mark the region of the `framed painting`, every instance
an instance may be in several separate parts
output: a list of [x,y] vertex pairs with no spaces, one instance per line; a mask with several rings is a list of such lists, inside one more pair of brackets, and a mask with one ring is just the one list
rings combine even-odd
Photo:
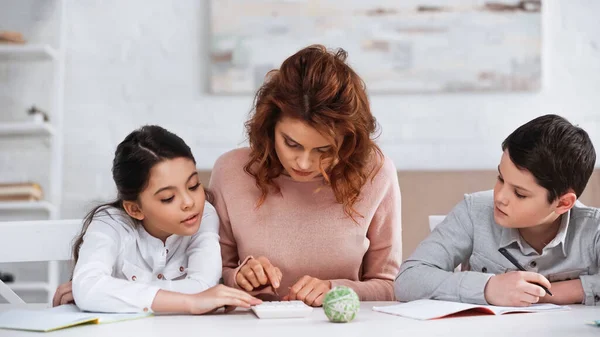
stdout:
[[213,0],[210,4],[211,19],[210,80],[211,92],[219,94],[251,94],[262,84],[266,73],[279,67],[283,60],[298,50],[312,44],[322,44],[332,49],[343,48],[349,53],[348,62],[364,80],[370,93],[429,93],[450,92],[537,91],[541,84],[541,20],[542,4],[541,0],[507,1],[455,0],[451,1],[399,0]]

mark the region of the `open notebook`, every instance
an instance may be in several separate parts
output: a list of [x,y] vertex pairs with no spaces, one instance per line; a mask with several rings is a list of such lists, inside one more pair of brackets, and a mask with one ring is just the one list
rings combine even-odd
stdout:
[[569,310],[569,307],[550,304],[535,304],[528,307],[506,307],[486,305],[478,305],[437,300],[420,300],[388,306],[378,307],[373,307],[373,310],[384,313],[416,319],[423,320],[435,319],[461,313],[467,314],[471,313],[475,314],[479,313],[484,314],[499,315],[511,313],[522,313],[541,312]]
[[4,312],[0,312],[0,328],[7,329],[23,330],[45,332],[57,330],[82,324],[104,324],[147,317],[153,315],[149,313],[116,314],[102,313],[84,312],[74,305],[71,304],[43,310],[9,310]]

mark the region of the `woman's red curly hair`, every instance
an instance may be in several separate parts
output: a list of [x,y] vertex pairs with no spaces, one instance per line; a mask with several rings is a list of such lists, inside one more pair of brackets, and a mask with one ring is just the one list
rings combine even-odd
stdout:
[[[377,129],[377,122],[371,112],[364,82],[346,63],[347,54],[342,48],[331,52],[321,45],[313,45],[299,51],[284,61],[279,70],[271,71],[256,95],[252,113],[245,125],[251,151],[249,160],[243,169],[255,178],[257,187],[263,192],[256,206],[262,205],[271,190],[279,194],[280,188],[274,181],[284,170],[276,154],[274,131],[276,123],[284,116],[299,119],[311,126],[333,142],[332,150],[321,157],[322,161],[331,159],[333,164],[327,171],[320,167],[326,184],[331,186],[337,201],[343,205],[345,213],[356,221],[355,216],[363,217],[353,207],[359,198],[362,188],[370,177],[380,169],[383,162],[383,154],[372,138]],[[370,160],[376,160],[380,165],[373,165]],[[339,143],[335,139],[343,139]]]

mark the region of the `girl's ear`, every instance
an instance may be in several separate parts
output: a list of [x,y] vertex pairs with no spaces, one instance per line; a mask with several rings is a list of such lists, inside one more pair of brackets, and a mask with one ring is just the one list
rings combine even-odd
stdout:
[[137,202],[133,201],[123,201],[123,207],[128,214],[130,216],[135,219],[140,220],[140,221],[144,219],[144,215],[142,210],[140,206]]

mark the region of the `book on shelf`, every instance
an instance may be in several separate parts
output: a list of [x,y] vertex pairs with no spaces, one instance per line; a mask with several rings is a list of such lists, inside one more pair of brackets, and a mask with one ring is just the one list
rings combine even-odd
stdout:
[[24,39],[22,34],[18,32],[12,31],[0,31],[0,43],[25,44],[23,43],[27,42]]
[[43,192],[40,185],[36,183],[28,182],[23,183],[0,183],[0,201],[4,202],[9,201],[37,201],[41,200],[43,196]]

